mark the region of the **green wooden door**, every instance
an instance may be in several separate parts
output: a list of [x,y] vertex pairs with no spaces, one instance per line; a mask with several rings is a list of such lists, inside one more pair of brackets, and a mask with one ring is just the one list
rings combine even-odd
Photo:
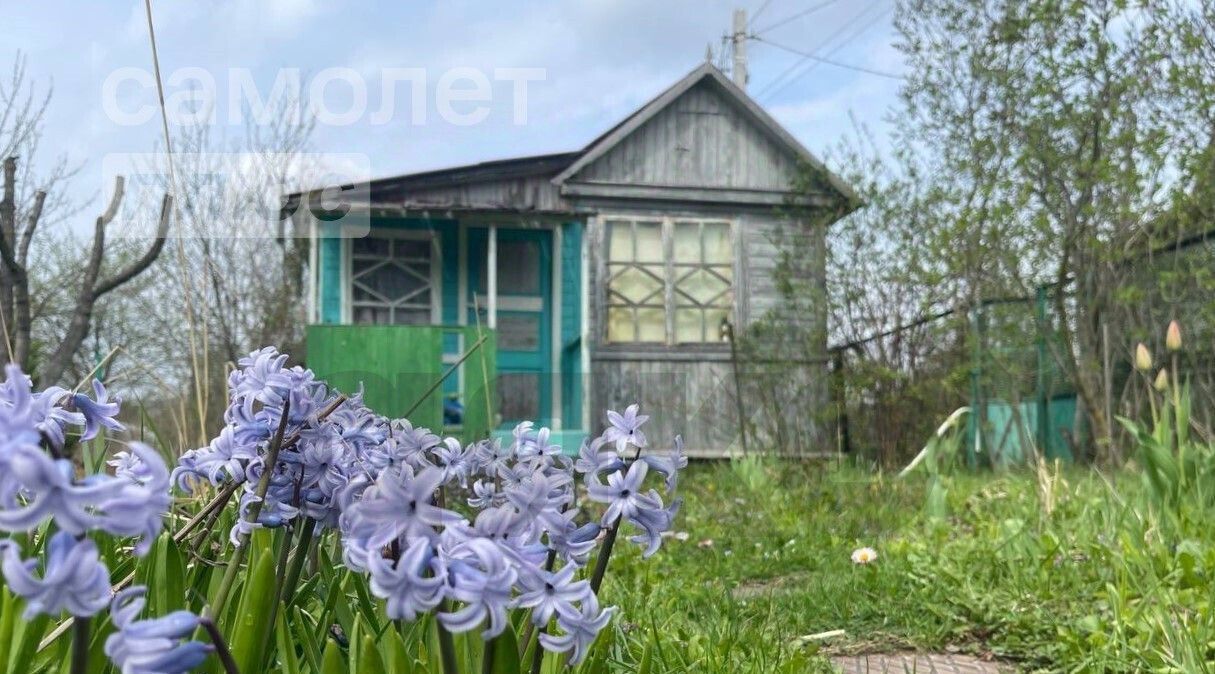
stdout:
[[[552,422],[552,236],[549,230],[497,229],[497,319],[498,409],[504,426],[512,426],[521,420],[532,420],[544,426]],[[470,325],[476,320],[472,309],[479,306],[482,325],[487,321],[486,308],[487,293],[486,268],[488,238],[486,229],[470,229],[468,239],[469,295],[466,299]]]

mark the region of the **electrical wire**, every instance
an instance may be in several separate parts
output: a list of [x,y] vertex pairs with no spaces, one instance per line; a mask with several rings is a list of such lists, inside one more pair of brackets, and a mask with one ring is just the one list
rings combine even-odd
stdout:
[[[770,92],[782,90],[793,81],[801,77],[808,69],[800,73],[796,72],[810,63],[813,60],[804,56],[792,64],[764,86],[756,95],[757,99]],[[817,55],[830,47],[844,32],[863,18],[877,5],[879,0],[875,0],[863,7],[861,11],[851,17],[843,24],[837,28],[816,47],[813,52]]]
[[[755,35],[759,35],[763,34],[787,24],[797,19],[834,4],[840,0],[826,0],[826,1],[805,9],[772,24],[760,30],[754,31]],[[758,12],[756,17],[758,19]]]
[[[757,99],[766,96],[770,99],[824,63],[842,68],[891,79],[902,80],[903,76],[898,74],[839,61],[832,57],[865,32],[893,8],[888,7],[870,19],[833,47],[823,53],[846,29],[856,23],[879,4],[875,2],[842,26],[816,49],[812,53],[796,49],[759,38],[755,38],[777,48],[802,56],[802,58],[790,66],[755,95]],[[790,73],[808,65],[809,67],[789,77]]]
[[752,16],[748,23],[748,29],[753,24],[756,19],[758,19],[769,6],[773,0],[765,0]]

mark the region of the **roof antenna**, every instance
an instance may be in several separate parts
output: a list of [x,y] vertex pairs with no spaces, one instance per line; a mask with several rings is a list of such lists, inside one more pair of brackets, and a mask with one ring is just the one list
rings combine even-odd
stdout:
[[713,51],[712,42],[706,43],[705,60],[706,63],[712,63],[714,55]]

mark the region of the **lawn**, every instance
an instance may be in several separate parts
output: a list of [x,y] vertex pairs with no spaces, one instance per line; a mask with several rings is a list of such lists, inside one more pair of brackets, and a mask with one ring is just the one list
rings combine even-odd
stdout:
[[[658,634],[654,671],[772,672],[829,670],[825,655],[915,649],[945,649],[1001,659],[1025,671],[1206,671],[1213,644],[1210,573],[1215,561],[1215,539],[1206,507],[1185,505],[1175,518],[1156,515],[1138,476],[1128,471],[1109,478],[1091,470],[960,473],[940,479],[945,501],[929,497],[933,478],[914,474],[904,480],[838,465],[743,462],[694,465],[681,488],[686,500],[679,529],[689,534],[668,540],[659,563],[638,564],[634,550],[615,561],[604,601],[622,605],[621,628]],[[874,546],[880,557],[871,565],[853,565],[849,554],[859,546]],[[798,637],[841,629],[845,636],[807,642]]]

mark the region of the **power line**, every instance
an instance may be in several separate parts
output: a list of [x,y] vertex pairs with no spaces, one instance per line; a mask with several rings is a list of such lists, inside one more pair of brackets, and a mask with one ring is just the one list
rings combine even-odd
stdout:
[[748,24],[748,28],[752,25],[757,18],[768,8],[772,1],[773,0],[765,0],[758,9],[752,16]]
[[883,77],[900,80],[905,79],[902,75],[878,70],[834,60],[830,58],[818,56],[812,53],[805,52],[783,45],[759,38],[757,39],[777,48],[799,55],[817,62],[838,67]]
[[[792,82],[804,75],[808,70],[799,73],[795,72],[812,61],[808,58],[803,56],[788,67],[756,94],[757,99],[767,93],[782,90]],[[878,5],[878,0],[874,0],[862,8],[860,12],[854,15],[843,24],[837,28],[813,50],[816,55],[825,50],[848,29],[859,21]],[[811,64],[812,69],[815,64]]]
[[763,34],[789,23],[797,19],[834,4],[840,0],[826,0],[826,1],[803,10],[774,23],[762,29],[755,31],[755,35]]
[[[803,57],[792,65],[759,93],[757,97],[767,94],[774,96],[815,69],[821,63],[890,79],[901,80],[905,79],[903,75],[839,61],[831,58],[837,53],[862,34],[888,12],[888,8],[863,25],[824,55],[819,54],[834,38],[830,39],[814,52],[807,52],[759,38],[755,38],[778,48]],[[781,83],[781,79],[797,68],[807,64],[811,66]],[[857,19],[868,12],[862,12]]]

